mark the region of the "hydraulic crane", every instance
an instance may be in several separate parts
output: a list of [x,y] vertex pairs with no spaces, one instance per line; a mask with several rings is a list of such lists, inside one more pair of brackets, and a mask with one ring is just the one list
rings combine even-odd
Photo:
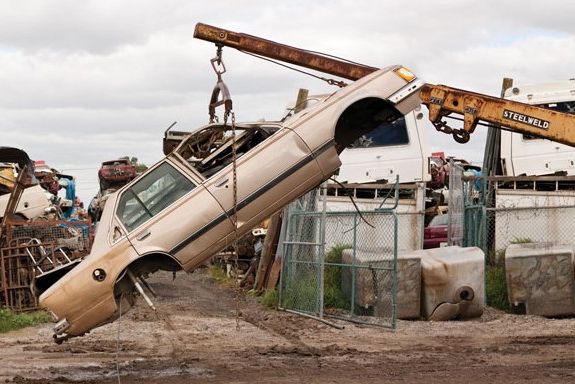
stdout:
[[[460,143],[468,142],[477,125],[488,123],[510,131],[536,136],[572,146],[575,145],[575,116],[535,106],[441,85],[425,84],[420,91],[421,102],[429,108],[429,119],[438,131],[453,135],[454,139]],[[374,72],[378,68],[342,60],[306,50],[278,43],[250,35],[231,31],[199,23],[195,27],[194,37],[215,43],[219,47],[225,46],[234,48],[247,53],[300,66],[354,81]],[[443,118],[461,115],[463,122],[463,128],[451,128]]]

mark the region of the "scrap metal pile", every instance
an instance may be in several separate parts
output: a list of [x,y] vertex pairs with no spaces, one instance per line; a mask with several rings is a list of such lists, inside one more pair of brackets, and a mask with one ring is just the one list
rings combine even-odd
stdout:
[[[2,220],[0,226],[0,305],[16,311],[32,310],[37,308],[37,298],[33,290],[33,285],[42,284],[47,280],[56,279],[75,265],[91,251],[92,237],[91,222],[87,218],[87,214],[75,193],[75,182],[72,176],[64,175],[46,165],[44,161],[32,162],[24,151],[13,148],[1,147],[0,152],[0,216]],[[59,193],[61,189],[65,194]]]

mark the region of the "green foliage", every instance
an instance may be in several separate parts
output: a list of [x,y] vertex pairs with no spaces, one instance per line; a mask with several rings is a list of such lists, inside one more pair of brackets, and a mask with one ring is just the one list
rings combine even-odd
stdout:
[[510,307],[507,296],[507,290],[505,270],[504,266],[498,266],[488,265],[486,271],[486,301],[488,306],[503,310],[508,311]]
[[124,157],[120,157],[120,159],[125,159],[130,161],[135,168],[137,173],[139,174],[143,172],[148,169],[148,166],[144,165],[146,164],[140,163],[138,162],[138,158],[133,156],[132,157],[128,156],[122,156]]
[[275,309],[278,305],[279,297],[277,289],[273,289],[265,291],[260,300],[263,305],[271,309]]
[[330,263],[337,264],[342,264],[342,258],[343,250],[351,248],[350,245],[339,244],[330,249],[325,258],[326,265],[324,271],[324,308],[339,308],[344,309],[349,308],[350,303],[342,289],[342,271],[344,267],[340,265],[330,265]]
[[210,276],[215,279],[218,283],[225,284],[227,284],[231,282],[231,280],[227,275],[220,264],[211,264],[208,271]]
[[[303,266],[298,266],[299,270],[296,273],[290,274],[291,280],[285,284],[289,287],[282,296],[282,306],[287,309],[296,309],[311,312],[317,312],[319,303],[319,285],[317,267],[305,270]],[[345,309],[349,308],[349,301],[342,289],[342,254],[344,249],[352,248],[348,245],[336,245],[327,252],[324,260],[325,264],[324,271],[324,308],[340,308]]]
[[529,238],[515,237],[511,242],[511,244],[519,244],[532,243],[533,241]]
[[42,323],[51,322],[51,317],[47,312],[43,311],[34,312],[26,313],[22,313],[18,314],[4,308],[0,308],[0,333],[4,333],[9,331],[18,329]]
[[318,303],[317,301],[318,289],[317,280],[315,274],[310,273],[307,277],[302,274],[298,274],[297,277],[292,278],[292,282],[288,283],[289,289],[286,290],[282,297],[282,306],[287,309],[295,309],[310,312],[316,312]]

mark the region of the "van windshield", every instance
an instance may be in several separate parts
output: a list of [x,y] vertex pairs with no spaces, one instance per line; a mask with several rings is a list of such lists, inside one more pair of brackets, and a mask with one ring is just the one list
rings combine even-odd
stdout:
[[393,121],[381,123],[377,128],[359,137],[349,148],[365,148],[391,146],[402,145],[410,143],[404,116]]

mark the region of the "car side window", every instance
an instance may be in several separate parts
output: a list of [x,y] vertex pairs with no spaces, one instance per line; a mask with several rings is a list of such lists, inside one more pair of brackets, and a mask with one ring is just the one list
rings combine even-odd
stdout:
[[131,231],[151,218],[159,213],[171,204],[196,187],[196,185],[189,180],[171,165],[167,163],[164,163],[153,170],[125,191],[120,198],[116,214],[128,231]]

